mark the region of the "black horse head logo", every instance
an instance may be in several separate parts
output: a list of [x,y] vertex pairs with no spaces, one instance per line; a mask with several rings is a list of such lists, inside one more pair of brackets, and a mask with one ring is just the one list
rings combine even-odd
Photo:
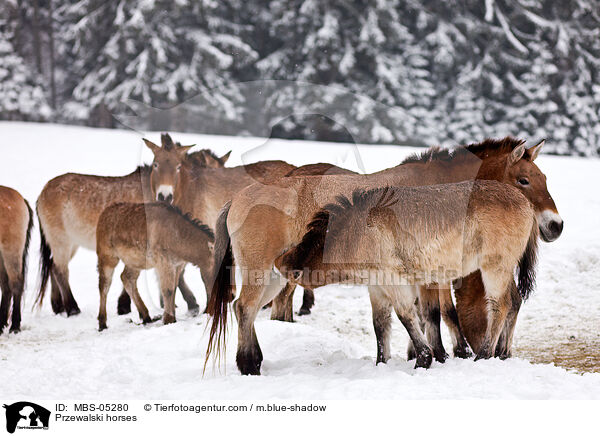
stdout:
[[6,409],[6,426],[8,433],[14,433],[17,427],[22,428],[42,428],[47,429],[49,425],[50,414],[51,412],[43,407],[31,402],[18,402],[11,405],[6,405],[2,406]]

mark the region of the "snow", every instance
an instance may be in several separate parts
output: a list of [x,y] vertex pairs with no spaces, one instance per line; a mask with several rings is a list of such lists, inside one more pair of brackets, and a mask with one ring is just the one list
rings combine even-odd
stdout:
[[[138,325],[137,316],[116,316],[116,302],[120,289],[117,272],[109,297],[108,331],[97,332],[98,295],[94,253],[82,249],[71,262],[71,283],[82,313],[70,319],[52,314],[48,300],[41,310],[31,310],[35,295],[38,237],[36,226],[33,239],[21,334],[0,336],[1,382],[3,397],[58,399],[297,399],[550,399],[600,399],[600,374],[583,372],[600,369],[600,273],[600,229],[598,223],[600,200],[596,192],[600,161],[592,159],[540,156],[538,164],[548,177],[548,185],[566,225],[562,237],[552,244],[541,243],[537,290],[521,311],[515,338],[516,359],[480,361],[451,359],[444,364],[434,363],[431,369],[413,369],[413,363],[405,360],[407,336],[398,319],[393,323],[392,360],[386,365],[375,366],[375,344],[368,296],[364,288],[330,287],[317,290],[314,313],[291,324],[269,320],[269,311],[261,312],[255,328],[265,357],[260,377],[242,377],[235,367],[236,326],[231,322],[225,364],[201,375],[207,341],[206,315],[188,319],[183,300],[178,300],[178,323],[166,327],[158,323],[146,327]],[[69,171],[108,175],[124,175],[151,158],[138,132],[91,129],[81,127],[1,122],[0,184],[17,188],[33,205],[46,180]],[[391,166],[416,149],[396,146],[364,146],[172,133],[175,140],[213,149],[219,154],[234,149],[229,166],[264,159],[284,159],[295,164],[325,161],[368,172]],[[140,277],[140,292],[153,314],[160,314],[155,276],[151,273]],[[185,276],[203,305],[204,294],[198,272],[189,267]],[[578,367],[582,373],[548,364],[535,364],[530,362],[556,361],[568,367]],[[448,334],[443,333],[447,350],[452,349]],[[156,133],[146,133],[151,140],[159,140]],[[298,309],[301,295],[298,291],[295,302]]]

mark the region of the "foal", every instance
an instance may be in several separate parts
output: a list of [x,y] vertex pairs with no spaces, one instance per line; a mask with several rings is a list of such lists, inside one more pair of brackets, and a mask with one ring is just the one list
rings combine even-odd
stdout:
[[487,330],[476,358],[492,358],[510,303],[508,284],[513,280],[513,271],[519,266],[519,290],[525,295],[533,285],[538,229],[533,206],[518,190],[495,181],[478,181],[422,188],[387,188],[353,192],[351,200],[343,196],[338,197],[337,202],[327,205],[316,214],[301,242],[278,259],[275,264],[288,279],[303,286],[316,287],[334,283],[363,283],[369,286],[378,351],[377,362],[389,360],[389,324],[377,316],[389,313],[389,307],[393,307],[410,335],[416,350],[417,367],[429,367],[432,356],[431,349],[415,323],[414,296],[408,291],[414,288],[405,284],[446,284],[480,269],[483,281],[488,315]]
[[163,323],[167,324],[175,322],[175,291],[178,279],[187,262],[200,268],[203,281],[208,289],[211,272],[211,252],[214,235],[210,228],[192,219],[173,206],[163,203],[134,204],[130,203],[116,203],[105,209],[98,220],[96,249],[98,258],[100,305],[98,318],[100,331],[106,329],[106,301],[114,270],[120,259],[126,265],[121,277],[125,288],[136,306],[144,324],[151,322],[148,311],[137,290],[136,282],[141,270],[155,268],[164,302]]
[[24,289],[28,249],[33,221],[33,213],[27,201],[16,191],[8,187],[0,186],[0,287],[2,291],[2,297],[0,305],[0,335],[7,324],[11,301],[13,305],[12,311],[11,332],[20,332],[21,312],[21,300]]

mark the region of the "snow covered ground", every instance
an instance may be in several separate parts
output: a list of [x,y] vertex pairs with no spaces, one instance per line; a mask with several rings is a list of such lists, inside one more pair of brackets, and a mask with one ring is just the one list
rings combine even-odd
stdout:
[[[70,319],[52,314],[48,300],[41,311],[32,310],[36,281],[39,239],[36,227],[32,244],[22,334],[0,336],[0,386],[4,397],[57,399],[408,399],[485,398],[514,399],[600,399],[600,372],[600,352],[600,198],[596,192],[600,179],[600,160],[542,156],[537,163],[548,177],[548,185],[566,225],[562,237],[554,243],[541,245],[537,290],[522,310],[516,330],[515,347],[517,359],[480,361],[452,359],[442,365],[435,362],[430,370],[416,369],[404,359],[408,337],[399,321],[394,320],[392,358],[388,365],[375,366],[375,345],[367,289],[334,287],[318,289],[313,314],[292,324],[270,321],[268,311],[261,312],[256,327],[264,358],[261,377],[241,377],[235,366],[236,327],[231,325],[226,362],[222,369],[201,376],[207,340],[205,315],[188,319],[183,301],[179,301],[178,324],[138,326],[136,317],[116,315],[116,302],[121,284],[115,279],[109,298],[109,330],[97,332],[98,289],[94,254],[82,249],[71,262],[71,284],[83,314]],[[105,175],[124,175],[151,158],[137,132],[4,122],[0,124],[0,184],[18,189],[33,205],[44,184],[53,177],[69,171]],[[175,140],[213,149],[219,153],[234,149],[229,166],[264,159],[283,159],[295,164],[324,161],[369,172],[394,165],[414,149],[407,147],[358,146],[293,141],[173,134]],[[140,292],[153,313],[159,315],[158,292],[153,273],[140,277]],[[203,304],[204,296],[198,272],[189,268],[185,275]],[[554,362],[572,369],[532,362]],[[444,337],[448,349],[452,349],[448,335]],[[158,133],[150,133],[150,139],[158,140]],[[302,296],[297,292],[296,309]]]

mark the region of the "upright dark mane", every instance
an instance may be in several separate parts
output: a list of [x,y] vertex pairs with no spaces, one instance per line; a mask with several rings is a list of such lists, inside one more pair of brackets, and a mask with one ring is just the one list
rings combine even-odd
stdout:
[[343,195],[337,196],[335,202],[326,205],[314,215],[312,220],[307,226],[307,231],[298,245],[286,253],[281,264],[292,270],[302,270],[308,260],[316,255],[320,256],[324,248],[326,237],[336,238],[335,232],[340,230],[345,226],[331,226],[330,222],[337,219],[341,219],[358,210],[363,211],[369,208],[369,217],[379,215],[385,210],[398,202],[394,188],[388,187],[366,190],[358,189],[353,191],[351,199]]
[[482,159],[487,157],[509,153],[517,147],[525,142],[524,140],[508,136],[502,139],[494,139],[488,138],[481,142],[467,145],[459,146],[453,149],[438,147],[432,147],[423,152],[411,155],[402,161],[402,164],[411,163],[425,163],[433,161],[447,161],[473,154]]
[[175,213],[184,219],[198,229],[206,234],[213,243],[214,241],[214,233],[212,229],[207,225],[203,223],[199,220],[192,217],[189,213],[185,213],[180,209],[174,205],[163,202],[150,203],[150,206],[156,207],[160,207]]
[[148,164],[144,164],[146,165],[140,165],[129,175],[134,176],[132,175],[148,176],[151,174],[152,170],[152,166]]

